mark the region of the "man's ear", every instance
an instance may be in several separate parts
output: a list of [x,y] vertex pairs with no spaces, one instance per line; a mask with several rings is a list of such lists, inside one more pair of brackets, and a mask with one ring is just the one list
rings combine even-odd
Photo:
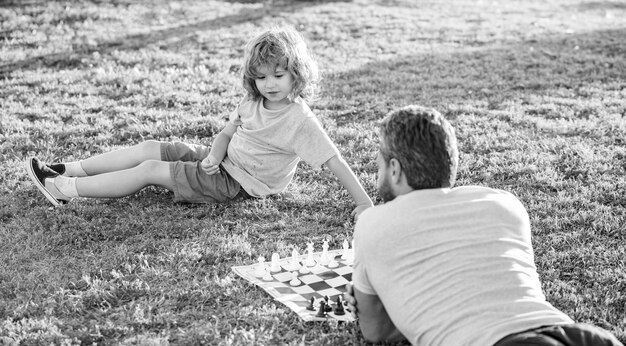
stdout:
[[397,159],[393,158],[391,158],[389,162],[390,171],[391,175],[391,179],[394,184],[399,184],[401,180],[403,173],[402,168],[400,163]]

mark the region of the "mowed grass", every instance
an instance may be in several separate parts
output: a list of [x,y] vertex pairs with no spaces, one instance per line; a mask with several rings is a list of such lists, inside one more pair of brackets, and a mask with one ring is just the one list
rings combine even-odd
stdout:
[[291,24],[303,33],[319,62],[324,76],[319,99],[311,106],[371,196],[376,197],[374,157],[377,149],[376,122],[393,108],[412,103],[438,108],[456,127],[462,151],[458,183],[490,186],[510,191],[521,198],[531,217],[536,261],[548,300],[577,321],[595,324],[613,332],[622,342],[626,342],[626,61],[626,5],[621,1],[452,1],[432,2],[407,0],[299,1],[57,1],[0,1],[0,326],[0,343],[25,345],[78,344],[343,345],[364,343],[356,324],[306,323],[259,289],[232,275],[231,266],[248,264],[275,251],[286,257],[294,246],[302,251],[308,242],[331,238],[331,248],[337,248],[353,231],[351,199],[328,170],[302,165],[286,192],[269,198],[218,205],[173,204],[169,191],[150,187],[133,196],[115,200],[81,199],[54,210],[30,182],[22,164],[32,154],[48,161],[81,159],[150,139],[209,143],[243,95],[238,74],[244,43],[255,33],[273,24]]

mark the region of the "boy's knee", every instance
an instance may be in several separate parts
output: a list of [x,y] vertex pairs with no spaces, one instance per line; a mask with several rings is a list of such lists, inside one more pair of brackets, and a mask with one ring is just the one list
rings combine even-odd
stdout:
[[142,162],[136,167],[140,170],[146,173],[149,173],[154,171],[160,168],[164,163],[164,162],[157,160],[147,160]]
[[138,170],[138,175],[145,183],[150,184],[155,184],[162,185],[169,180],[170,176],[170,165],[171,163],[158,160],[146,160],[138,165],[135,169]]

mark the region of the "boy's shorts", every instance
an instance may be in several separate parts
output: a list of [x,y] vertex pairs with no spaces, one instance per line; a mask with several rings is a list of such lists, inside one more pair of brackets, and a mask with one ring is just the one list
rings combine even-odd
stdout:
[[619,341],[609,332],[603,329],[587,324],[578,323],[574,324],[547,326],[529,330],[523,332],[512,334],[500,340],[493,346],[525,346],[529,345],[540,346],[623,346],[623,344]]
[[161,160],[174,163],[170,167],[170,174],[174,183],[174,200],[177,201],[195,203],[217,203],[232,200],[240,197],[249,198],[249,196],[236,180],[231,177],[222,167],[218,173],[211,175],[205,173],[201,167],[201,161],[210,153],[210,148],[202,145],[189,144],[180,142],[161,142]]

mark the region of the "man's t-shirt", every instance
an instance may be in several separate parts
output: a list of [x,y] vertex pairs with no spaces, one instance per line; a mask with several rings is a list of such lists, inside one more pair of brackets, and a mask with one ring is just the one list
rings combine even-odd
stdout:
[[256,101],[245,99],[231,116],[230,121],[239,125],[229,144],[226,156],[221,165],[242,187],[249,195],[257,197],[278,193],[284,190],[292,179],[300,158],[313,167],[318,167],[334,156],[339,154],[338,150],[310,109],[301,98],[297,98],[293,103],[279,110],[269,110],[264,107],[262,100]]
[[359,217],[355,232],[355,258],[353,278],[355,288],[366,294],[378,295],[396,327],[413,345],[469,345],[484,346],[493,344],[506,335],[546,325],[573,323],[571,319],[547,302],[543,293],[534,262],[529,219],[524,207],[512,194],[503,191],[474,186],[449,189],[418,190],[398,197],[387,203],[367,210]]

